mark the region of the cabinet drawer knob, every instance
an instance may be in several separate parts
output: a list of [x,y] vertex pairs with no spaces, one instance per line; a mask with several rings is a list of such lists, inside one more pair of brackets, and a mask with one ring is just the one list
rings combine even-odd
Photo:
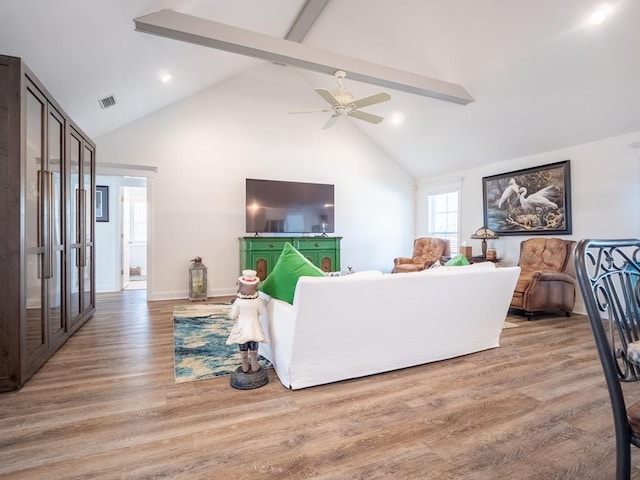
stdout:
[[273,248],[275,246],[274,243],[270,243],[269,246],[271,248]]
[[315,247],[319,247],[319,243],[316,242],[314,245]]

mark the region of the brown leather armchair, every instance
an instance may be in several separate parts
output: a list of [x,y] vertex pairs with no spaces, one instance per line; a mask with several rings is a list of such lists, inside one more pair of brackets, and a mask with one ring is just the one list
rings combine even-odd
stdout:
[[423,270],[442,258],[445,253],[447,243],[444,239],[432,237],[417,238],[414,242],[414,249],[412,257],[398,257],[394,259],[394,267],[391,273],[400,273],[415,272]]
[[556,238],[534,238],[521,242],[520,255],[518,264],[521,268],[521,272],[515,288],[510,307],[522,310],[528,315],[534,312],[553,310],[562,310],[569,317],[575,304],[575,280],[576,276],[572,258],[572,253],[575,242]]

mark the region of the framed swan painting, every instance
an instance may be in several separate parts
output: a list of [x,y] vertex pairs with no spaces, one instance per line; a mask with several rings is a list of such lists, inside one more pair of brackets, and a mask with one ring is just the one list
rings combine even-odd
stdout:
[[484,223],[487,227],[500,235],[571,234],[571,202],[570,179],[570,160],[504,173],[483,178],[483,203]]

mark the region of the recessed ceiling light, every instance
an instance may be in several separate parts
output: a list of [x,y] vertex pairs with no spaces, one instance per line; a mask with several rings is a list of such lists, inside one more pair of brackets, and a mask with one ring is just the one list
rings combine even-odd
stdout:
[[163,73],[162,75],[161,73],[160,79],[162,83],[167,83],[171,81],[172,79],[172,75],[168,73]]
[[604,22],[611,14],[613,10],[612,6],[609,4],[603,4],[597,8],[592,14],[589,19],[589,22],[593,25],[598,25]]
[[390,118],[391,123],[395,126],[399,126],[403,124],[405,119],[405,117],[404,113],[398,111],[393,113],[392,114]]

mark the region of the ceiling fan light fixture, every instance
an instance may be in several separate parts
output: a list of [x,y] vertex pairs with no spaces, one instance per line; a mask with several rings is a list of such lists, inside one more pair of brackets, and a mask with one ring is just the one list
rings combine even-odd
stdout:
[[344,87],[334,90],[332,93],[336,100],[342,105],[347,105],[352,102],[353,98],[353,97],[349,91],[347,91]]
[[337,70],[334,74],[337,80],[337,87],[332,93],[335,98],[341,105],[345,106],[353,101],[353,95],[349,91],[343,84],[342,81],[346,76],[346,72],[343,70]]

